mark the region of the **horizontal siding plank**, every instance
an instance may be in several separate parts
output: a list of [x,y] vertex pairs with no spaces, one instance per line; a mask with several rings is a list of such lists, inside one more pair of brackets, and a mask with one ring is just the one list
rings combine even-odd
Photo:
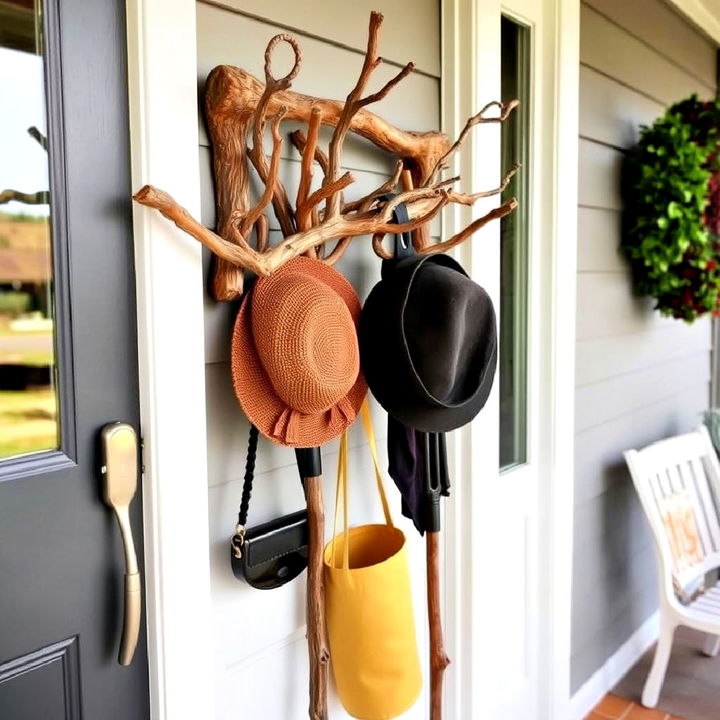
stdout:
[[630,272],[625,273],[580,273],[577,277],[577,290],[576,341],[632,333],[645,332],[670,326],[678,321],[653,311],[654,301],[650,298],[634,296]]
[[714,86],[709,87],[694,78],[642,42],[635,38],[588,6],[581,6],[581,23],[580,58],[581,62],[665,104],[671,104],[695,93],[706,100],[714,96]]
[[622,416],[652,404],[660,399],[673,396],[679,387],[685,386],[690,378],[695,383],[708,384],[710,376],[710,360],[707,351],[697,354],[679,358],[664,364],[642,369],[578,388],[576,392],[575,430],[577,434],[597,425],[610,422]]
[[590,140],[579,139],[578,205],[585,206],[619,210],[623,207],[621,192],[621,177],[624,158],[624,154],[616,149]]
[[716,49],[712,42],[701,34],[665,3],[653,0],[583,0],[584,3],[605,16],[624,29],[670,59],[689,74],[697,78],[711,89],[716,86]]
[[[572,584],[577,588],[577,597],[572,606],[572,648],[581,648],[596,635],[601,628],[608,628],[629,609],[628,600],[634,597],[648,597],[653,603],[657,603],[657,576],[653,542],[644,517],[641,512],[632,519],[644,534],[644,544],[636,549],[631,546],[621,546],[618,542],[612,562],[609,555],[603,555],[603,547],[593,548],[581,548],[575,555],[575,572]],[[606,508],[605,512],[611,512],[613,508]],[[613,543],[613,538],[609,535],[608,540]]]
[[[212,68],[223,63],[244,68],[259,78],[263,78],[263,60],[266,44],[278,29],[265,23],[207,5],[198,5],[197,19],[198,47],[198,76],[201,87]],[[352,88],[362,65],[362,58],[356,53],[315,39],[307,38],[303,40],[303,65],[300,73],[293,83],[293,90],[315,96],[344,100]],[[404,80],[383,100],[373,105],[371,109],[388,121],[405,130],[424,131],[435,131],[440,127],[439,79],[414,73]],[[373,76],[371,91],[395,75],[398,68],[386,65],[379,67]],[[207,145],[208,141],[204,125],[200,122],[200,144]],[[290,66],[292,53],[288,51],[286,64],[277,60],[278,75],[283,67]]]
[[[626,556],[643,551],[651,542],[642,508],[628,473],[624,482],[616,484],[605,492],[576,507],[574,513],[574,534],[575,540],[573,551],[576,558],[587,558],[577,565],[586,566],[583,572],[591,579],[608,579],[610,575],[623,565]],[[608,567],[595,572],[595,568],[603,565]],[[592,554],[595,559],[592,563],[586,560]],[[607,546],[605,555],[602,551]]]
[[642,625],[655,611],[658,606],[657,583],[648,581],[647,587],[633,596],[627,597],[622,611],[608,623],[597,627],[597,632],[581,647],[576,647],[573,640],[571,660],[571,693],[575,693],[607,660],[615,654],[618,650]]
[[709,353],[711,346],[711,328],[709,320],[702,320],[689,325],[679,322],[659,330],[583,340],[576,343],[576,385],[580,387],[628,373],[632,373],[677,359],[700,353]]
[[612,422],[599,425],[577,434],[575,440],[575,505],[580,506],[617,485],[627,483],[629,479],[623,456],[624,451],[633,448],[638,449],[658,440],[692,430],[701,422],[702,414],[708,407],[709,387],[708,383],[696,383],[691,380],[685,386],[678,384],[674,395],[619,418]]
[[665,108],[663,104],[655,101],[633,90],[587,66],[581,64],[579,87],[579,132],[582,137],[622,148],[630,148],[637,143],[641,124],[651,125],[655,119],[663,114]]
[[620,211],[601,208],[580,207],[578,211],[578,249],[577,266],[578,272],[626,272],[628,268],[627,262],[621,252],[620,247],[622,215]]
[[[322,2],[311,5],[290,0],[274,0],[271,4],[265,0],[222,0],[216,4],[262,18],[270,24],[276,23],[282,26],[306,32],[315,37],[321,37],[364,53],[367,41],[367,30],[371,10],[379,10],[385,14],[380,37],[380,53],[383,58],[401,65],[413,60],[419,70],[440,77],[440,3],[436,0],[365,0],[349,2]],[[412,32],[408,32],[408,21],[411,17]],[[307,39],[300,36],[300,41],[303,46]],[[198,9],[207,4],[201,0]],[[274,27],[272,34],[282,31]]]

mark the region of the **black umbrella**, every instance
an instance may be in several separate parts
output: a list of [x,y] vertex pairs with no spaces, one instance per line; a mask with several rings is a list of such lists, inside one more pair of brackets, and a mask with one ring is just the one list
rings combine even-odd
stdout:
[[440,602],[439,535],[441,528],[440,497],[449,495],[450,488],[445,433],[422,432],[408,428],[389,415],[388,420],[388,445],[390,465],[389,471],[401,492],[403,514],[411,518],[419,532],[426,535],[426,565],[428,620],[430,643],[431,691],[431,720],[439,720],[442,716],[442,693],[443,673],[450,661],[444,648]]

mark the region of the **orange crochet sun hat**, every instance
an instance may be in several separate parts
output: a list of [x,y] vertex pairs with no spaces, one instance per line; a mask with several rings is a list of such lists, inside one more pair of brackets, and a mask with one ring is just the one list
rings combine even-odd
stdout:
[[268,277],[259,278],[251,292],[245,296],[235,323],[231,343],[231,367],[234,390],[240,404],[249,419],[261,433],[276,443],[293,447],[317,447],[340,435],[355,420],[367,392],[367,386],[360,369],[357,329],[360,313],[360,301],[352,286],[341,274],[325,263],[304,257],[291,260]]

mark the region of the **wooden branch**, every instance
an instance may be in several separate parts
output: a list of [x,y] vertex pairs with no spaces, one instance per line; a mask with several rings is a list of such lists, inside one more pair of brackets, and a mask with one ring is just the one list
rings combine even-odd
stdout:
[[[521,167],[520,163],[514,163],[510,170],[506,174],[497,188],[491,190],[478,192],[473,194],[459,193],[451,190],[449,193],[451,202],[471,206],[479,199],[501,194],[507,187],[510,181]],[[436,187],[452,184],[459,179],[459,176],[447,182],[439,183]]]
[[343,208],[344,212],[350,212],[357,211],[364,212],[370,209],[374,203],[376,199],[386,194],[394,192],[404,168],[404,164],[402,160],[398,160],[394,171],[392,175],[388,180],[375,190],[360,199],[346,204]]
[[[409,166],[417,166],[422,177],[427,177],[437,161],[451,146],[451,141],[445,134],[438,132],[425,132],[421,133],[401,130],[363,107],[351,118],[350,131],[369,140],[382,150],[405,159]],[[226,117],[228,121],[239,126],[251,116],[264,89],[260,81],[244,70],[223,64],[213,69],[208,77],[206,85],[206,113],[209,118],[219,113]],[[343,101],[318,98],[287,90],[275,93],[269,101],[267,113],[274,114],[283,105],[288,108],[287,120],[309,122],[313,108],[319,108],[321,125],[335,127],[342,113]]]
[[255,223],[256,241],[256,248],[259,253],[263,253],[267,250],[269,243],[269,224],[266,215],[260,215]]
[[[296,222],[298,230],[304,230],[308,229],[309,224],[304,217],[300,218],[300,208],[303,207],[308,197],[313,175],[313,165],[316,153],[320,122],[320,112],[319,108],[314,108],[311,114],[308,129],[308,135],[301,152],[302,157],[301,166],[301,174],[296,201]],[[298,140],[301,132],[291,133],[291,141],[299,148]]]
[[[213,105],[217,112],[209,112],[209,96],[206,95],[206,116],[212,149],[216,206],[216,229],[218,235],[232,243],[237,236],[234,218],[248,209],[249,177],[246,153],[246,137],[253,116],[251,112],[238,120],[231,116],[229,103]],[[217,253],[213,267],[211,289],[214,299],[218,301],[230,301],[242,295],[244,286],[244,273],[242,267]],[[282,107],[278,105],[272,112],[276,112]]]
[[[297,129],[289,134],[292,143],[301,155],[303,155],[305,150],[306,145],[309,140],[301,130]],[[329,163],[328,157],[321,148],[316,145],[314,152],[314,159],[321,168],[324,174],[327,174]]]
[[468,226],[446,241],[429,246],[423,249],[422,254],[435,254],[445,252],[462,243],[480,229],[493,220],[499,219],[507,215],[517,208],[518,204],[516,198],[512,198],[500,206],[492,210],[483,216],[470,223]]
[[418,189],[410,192],[414,194],[425,193],[419,200],[435,200],[430,203],[420,201],[416,210],[411,203],[408,207],[411,220],[401,226],[390,222],[393,207],[407,199],[408,193],[401,193],[379,211],[350,216],[340,216],[331,220],[324,221],[307,231],[293,234],[274,247],[262,253],[257,252],[241,237],[239,243],[229,242],[197,221],[167,193],[152,186],[145,186],[133,196],[137,202],[157,210],[165,217],[210,249],[214,254],[239,268],[245,268],[261,276],[268,275],[289,260],[331,240],[348,236],[368,235],[373,233],[406,232],[433,218],[448,201],[447,192],[430,189]]
[[244,267],[260,275],[268,274],[261,260],[262,256],[247,245],[237,245],[226,240],[196,221],[193,217],[168,194],[152,186],[146,185],[132,197],[138,203],[157,210],[180,229],[189,234],[211,250],[215,255],[229,263],[241,272]]
[[[431,172],[423,184],[427,186],[434,184],[438,174],[448,158],[458,151],[464,142],[469,133],[475,125],[490,123],[501,123],[506,121],[510,114],[519,104],[519,100],[515,99],[504,104],[498,101],[492,101],[487,104],[475,115],[468,119],[464,127],[459,136],[449,149],[438,159]],[[489,110],[495,107],[499,108],[499,115],[496,116],[486,117],[485,113]]]
[[[277,176],[273,177],[268,166],[263,147],[264,129],[264,120],[272,96],[282,90],[286,90],[299,71],[302,60],[302,54],[298,43],[292,36],[283,33],[273,37],[268,44],[265,53],[265,87],[253,114],[253,145],[247,152],[262,181],[266,186],[270,183],[273,194],[273,208],[284,235],[291,235],[295,229],[294,216],[284,187]],[[290,72],[282,78],[274,79],[271,70],[271,58],[273,50],[281,42],[287,43],[292,47],[295,57],[295,62]],[[287,112],[287,106],[282,106],[279,112],[284,116]]]
[[331,252],[322,258],[323,262],[329,265],[334,265],[344,254],[348,248],[353,238],[347,235],[346,237],[340,238]]
[[5,204],[11,201],[16,201],[24,204],[35,205],[48,204],[50,201],[50,196],[48,191],[40,191],[33,193],[25,193],[20,191],[9,189],[0,191],[0,204]]
[[[427,224],[419,227],[414,230],[411,234],[413,245],[416,251],[419,251],[426,247],[430,244],[430,236],[429,227]],[[401,176],[402,185],[404,190],[410,190],[414,188],[414,183],[412,175],[409,169],[405,169]]]
[[[217,203],[217,232],[204,228],[166,193],[146,185],[136,196],[137,201],[155,208],[210,249],[218,259],[212,291],[217,300],[235,299],[243,290],[243,269],[265,276],[292,258],[304,253],[332,264],[342,256],[355,236],[372,235],[375,251],[384,258],[389,254],[381,247],[384,233],[411,231],[417,252],[439,252],[458,244],[489,220],[512,210],[507,202],[444,243],[430,245],[427,224],[448,203],[471,205],[478,199],[503,191],[515,171],[514,167],[497,189],[472,193],[451,189],[453,182],[436,177],[448,164],[446,159],[461,147],[472,127],[479,124],[504,121],[517,103],[490,103],[468,121],[454,144],[444,134],[403,132],[364,109],[366,105],[383,98],[414,69],[410,62],[376,92],[363,96],[373,71],[382,63],[378,50],[382,14],[371,13],[365,57],[358,79],[344,103],[301,95],[289,90],[290,83],[299,71],[302,57],[296,41],[286,34],[276,35],[265,51],[264,85],[246,72],[227,66],[218,66],[208,76],[205,101],[208,126],[212,141]],[[356,132],[399,158],[393,176],[362,198],[345,203],[342,193],[354,180],[349,172],[341,176],[342,148],[348,132]],[[294,209],[279,178],[280,148],[280,123],[282,119],[307,121],[307,136],[297,129],[289,138],[301,154],[301,175]],[[271,55],[280,42],[290,43],[296,60],[289,74],[276,80],[271,73]],[[268,247],[268,222],[264,212],[271,201],[284,238],[276,247]],[[265,187],[258,202],[249,207],[249,168],[252,164]],[[321,124],[334,127],[327,156],[317,144]],[[402,226],[391,222],[393,210],[401,201],[406,204],[410,220]],[[263,148],[266,118],[272,118],[272,151],[269,161]],[[320,188],[312,193],[313,163],[318,162],[325,175]],[[248,242],[254,228],[256,236],[256,250]],[[334,240],[332,252],[322,246]],[[397,192],[389,202],[380,198]],[[247,134],[251,132],[252,144],[248,149]],[[494,107],[500,111],[495,115],[488,114]],[[325,201],[324,213],[318,208]],[[399,181],[403,191],[396,192]]]
[[304,478],[308,519],[308,550],[306,618],[310,674],[310,697],[309,716],[311,720],[327,720],[327,680],[330,656],[327,639],[324,598],[324,562],[323,558],[324,538],[324,515],[321,478],[317,477]]
[[276,186],[279,182],[278,178],[279,170],[280,155],[282,147],[282,138],[279,131],[279,125],[287,110],[286,108],[282,108],[274,117],[272,121],[272,131],[273,147],[270,165],[268,172],[268,177],[263,194],[260,199],[252,209],[244,216],[239,224],[239,232],[242,237],[246,237],[254,225],[274,196]]
[[321,202],[354,182],[356,178],[349,172],[347,172],[331,184],[325,184],[311,194],[303,204],[297,208],[297,216],[304,225],[310,225],[309,219],[310,219],[311,210]]
[[[367,48],[361,72],[354,88],[348,95],[333,133],[329,147],[329,163],[324,184],[329,186],[336,181],[341,166],[342,150],[346,135],[350,128],[354,116],[364,107],[383,98],[404,78],[414,69],[414,63],[409,63],[377,92],[362,99],[362,94],[373,72],[383,60],[377,54],[380,27],[384,17],[380,12],[372,11],[370,17]],[[326,205],[325,218],[333,218],[340,214],[340,194],[334,191],[329,197]]]
[[444,647],[440,601],[439,548],[439,532],[426,532],[427,592],[430,656],[431,692],[430,720],[442,720],[442,693],[444,672],[450,662]]

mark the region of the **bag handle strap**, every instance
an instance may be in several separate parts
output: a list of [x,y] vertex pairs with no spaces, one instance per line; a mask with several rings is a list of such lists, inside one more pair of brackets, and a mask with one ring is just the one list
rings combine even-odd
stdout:
[[377,487],[381,502],[385,519],[387,525],[394,526],[392,519],[390,510],[384,487],[383,476],[379,462],[375,436],[368,402],[366,398],[361,407],[360,413],[363,426],[367,437],[374,466]]
[[[349,569],[349,543],[348,500],[348,444],[347,431],[345,431],[340,440],[340,446],[338,462],[333,530],[330,555],[332,560],[333,567],[338,567],[336,548],[337,527],[340,508],[342,503],[343,515],[343,556],[342,565],[343,569]],[[382,506],[386,524],[390,527],[394,527],[390,510],[384,487],[383,477],[378,457],[376,441],[367,398],[362,405],[360,413],[362,422],[368,441],[373,462],[376,479],[376,485]]]
[[231,540],[231,545],[236,558],[240,559],[242,556],[242,548],[244,544],[245,534],[254,477],[259,431],[254,425],[250,425],[249,433],[247,455],[241,502],[238,515],[238,521],[235,528],[235,532]]
[[331,546],[331,555],[333,567],[339,567],[336,555],[336,549],[337,527],[340,504],[340,500],[342,497],[343,519],[343,559],[342,566],[345,570],[349,570],[348,513],[347,490],[347,430],[341,435],[338,461],[334,517],[332,541]]

